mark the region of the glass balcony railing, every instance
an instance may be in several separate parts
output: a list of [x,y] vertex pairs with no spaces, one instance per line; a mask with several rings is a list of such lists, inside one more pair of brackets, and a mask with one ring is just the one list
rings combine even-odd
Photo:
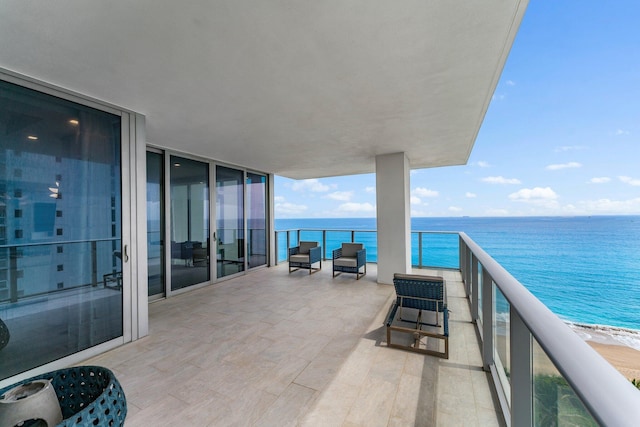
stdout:
[[[612,366],[603,359],[585,342],[480,247],[464,233],[415,231],[411,233],[412,263],[414,268],[449,268],[461,271],[472,316],[480,337],[484,369],[490,373],[504,417],[508,425],[518,426],[523,425],[589,426],[604,425],[635,426],[640,418],[640,392]],[[359,231],[343,230],[285,230],[276,232],[277,262],[287,261],[287,247],[296,246],[300,240],[318,241],[322,245],[324,258],[331,259],[331,251],[344,242],[361,242],[365,244],[368,262],[377,262],[376,230]]]
[[[308,229],[276,230],[276,263],[287,261],[287,248],[297,246],[299,241],[317,241],[322,247],[323,259],[332,259],[332,251],[340,247],[342,242],[354,242],[363,243],[367,251],[367,262],[376,263],[378,255],[377,248],[377,230],[372,230]],[[429,232],[417,231],[411,233],[412,247],[412,265],[418,268],[436,267],[443,268],[459,269],[459,241],[457,232]]]
[[82,287],[102,285],[122,288],[121,269],[121,241],[115,237],[102,239],[35,243],[16,245],[0,245],[0,304],[7,302],[15,303],[24,299],[63,292]]

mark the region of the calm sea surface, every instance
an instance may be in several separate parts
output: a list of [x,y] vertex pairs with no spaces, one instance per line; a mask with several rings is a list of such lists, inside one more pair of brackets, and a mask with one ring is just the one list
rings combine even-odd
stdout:
[[[640,216],[594,216],[588,217],[451,218],[412,218],[412,231],[463,231],[477,243],[558,316],[582,330],[612,331],[624,335],[625,331],[603,326],[640,330]],[[332,218],[328,219],[276,219],[276,230],[297,229],[325,229],[376,230],[375,219]],[[423,240],[423,264],[435,266],[458,266],[457,238],[445,235],[424,235]],[[375,234],[362,231],[356,234],[356,241],[364,241],[369,258],[377,256]],[[350,238],[350,234],[334,232],[328,237],[327,250]],[[300,239],[321,240],[321,233],[305,232]],[[413,264],[417,263],[417,235],[413,234]],[[638,335],[633,333],[633,347],[638,347]]]

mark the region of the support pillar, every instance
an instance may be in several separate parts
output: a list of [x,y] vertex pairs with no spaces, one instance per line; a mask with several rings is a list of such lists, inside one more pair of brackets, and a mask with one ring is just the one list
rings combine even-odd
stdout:
[[377,215],[378,283],[392,284],[394,273],[409,273],[411,269],[411,229],[410,206],[410,171],[408,159],[404,152],[376,156],[376,195]]

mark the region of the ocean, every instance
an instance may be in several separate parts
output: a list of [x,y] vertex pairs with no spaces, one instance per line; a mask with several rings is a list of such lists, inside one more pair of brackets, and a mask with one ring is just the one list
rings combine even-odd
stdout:
[[[479,245],[556,314],[586,339],[625,344],[640,350],[640,216],[577,216],[579,217],[412,218],[412,231],[463,231]],[[375,218],[314,218],[310,219],[275,219],[276,230],[298,229],[313,230],[325,229],[336,230],[356,230],[356,240],[365,244],[369,261],[376,261],[377,255],[375,229]],[[444,234],[424,234],[423,239],[423,265],[453,267],[458,265],[458,236]],[[327,234],[327,255],[343,241],[350,240],[350,233],[334,231]],[[412,234],[412,263],[418,264],[417,234]],[[301,240],[321,240],[321,232],[304,231]],[[285,254],[286,240],[279,234],[279,251]]]

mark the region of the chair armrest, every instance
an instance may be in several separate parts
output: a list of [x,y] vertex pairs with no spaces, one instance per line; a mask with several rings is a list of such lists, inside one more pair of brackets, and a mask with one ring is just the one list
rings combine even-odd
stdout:
[[321,247],[319,246],[315,246],[317,247],[310,248],[309,255],[309,262],[312,264],[316,262],[321,260],[322,253],[321,251]]
[[444,330],[444,335],[448,337],[449,335],[449,321],[448,317],[449,311],[445,304],[443,311],[444,325],[443,324]]
[[386,324],[387,327],[391,326],[392,324],[398,308],[398,303],[396,302],[394,302],[391,307],[387,317]]
[[297,247],[293,247],[289,248],[289,258],[291,255],[295,255],[299,253],[299,246],[295,246]]
[[332,255],[332,259],[334,260],[341,257],[342,255],[342,248],[338,248],[338,249],[333,250]]
[[357,251],[357,266],[359,267],[366,264],[366,248],[362,248],[364,249]]

